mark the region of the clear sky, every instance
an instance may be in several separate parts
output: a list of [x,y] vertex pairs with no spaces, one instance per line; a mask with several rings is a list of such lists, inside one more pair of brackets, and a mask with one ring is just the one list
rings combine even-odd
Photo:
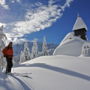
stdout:
[[[16,38],[17,37],[21,38],[23,37],[25,39],[32,40],[37,37],[38,41],[42,41],[44,36],[46,37],[48,43],[52,43],[59,44],[61,40],[65,37],[66,34],[72,31],[72,29],[77,17],[77,13],[78,14],[82,17],[88,28],[88,32],[87,33],[89,41],[90,39],[90,10],[89,12],[90,6],[90,0],[5,0],[5,3],[4,0],[1,0],[0,3],[0,22],[6,25],[4,29],[8,37],[12,36],[12,37]],[[4,2],[1,2],[2,1]]]

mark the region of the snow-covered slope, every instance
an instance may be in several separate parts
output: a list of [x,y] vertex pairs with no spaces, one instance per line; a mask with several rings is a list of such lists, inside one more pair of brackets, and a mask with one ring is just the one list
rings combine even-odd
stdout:
[[90,58],[81,57],[65,56],[60,55],[58,56],[52,56],[40,57],[24,63],[20,65],[20,66],[13,69],[13,75],[8,75],[7,78],[4,74],[4,77],[1,73],[0,78],[0,90],[90,90]]
[[64,38],[60,44],[55,50],[53,54],[56,55],[65,55],[76,56],[80,56],[81,55],[82,47],[85,41],[79,38],[80,37],[76,37],[72,34],[74,33],[72,32],[68,34],[67,34],[65,38]]

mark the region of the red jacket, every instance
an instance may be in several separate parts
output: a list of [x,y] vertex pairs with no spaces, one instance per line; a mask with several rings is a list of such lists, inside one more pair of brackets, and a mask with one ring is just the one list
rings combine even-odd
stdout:
[[7,48],[7,47],[3,49],[2,52],[4,56],[13,56],[13,48]]

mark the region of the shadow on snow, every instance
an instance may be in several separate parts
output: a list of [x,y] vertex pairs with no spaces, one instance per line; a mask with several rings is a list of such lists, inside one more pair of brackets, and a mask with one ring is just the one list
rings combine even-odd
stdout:
[[[11,76],[15,79],[23,86],[24,90],[32,90],[32,89],[30,89],[30,87],[28,87],[28,85],[25,84],[22,80],[20,80],[19,78],[13,75],[9,75]],[[30,85],[29,86],[30,86]]]
[[57,72],[69,75],[75,77],[80,78],[85,80],[90,81],[90,76],[83,74],[82,74],[78,72],[66,69],[62,68],[49,65],[42,63],[37,63],[29,65],[24,65],[24,64],[20,66],[33,67],[37,67],[51,70]]

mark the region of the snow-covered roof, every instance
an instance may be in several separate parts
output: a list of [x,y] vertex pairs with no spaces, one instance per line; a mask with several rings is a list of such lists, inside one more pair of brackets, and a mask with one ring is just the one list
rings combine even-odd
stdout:
[[84,28],[87,30],[87,27],[83,20],[80,16],[78,16],[76,21],[73,27],[73,30],[76,30]]
[[80,56],[81,55],[82,47],[85,41],[78,37],[73,36],[73,33],[68,33],[70,34],[67,34],[65,38],[64,38],[60,44],[55,50],[53,54],[54,55],[63,55],[76,56]]

